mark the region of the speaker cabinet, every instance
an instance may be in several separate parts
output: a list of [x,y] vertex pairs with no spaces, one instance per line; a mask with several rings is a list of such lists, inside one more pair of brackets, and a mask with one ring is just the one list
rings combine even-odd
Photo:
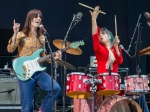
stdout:
[[0,81],[0,105],[20,105],[20,92],[19,88],[18,81],[17,77],[13,76],[14,77],[2,78],[1,76]]

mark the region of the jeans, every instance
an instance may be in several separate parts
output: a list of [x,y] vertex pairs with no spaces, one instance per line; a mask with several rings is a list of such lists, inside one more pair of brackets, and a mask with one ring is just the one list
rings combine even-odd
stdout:
[[138,100],[138,102],[141,108],[142,108],[142,112],[149,112],[149,110],[146,102],[145,95],[141,95]]
[[[33,105],[34,93],[34,89],[36,84],[42,89],[48,92],[46,97],[43,100],[41,104],[40,110],[41,108],[42,112],[52,112],[53,107],[52,103],[51,88],[52,90],[51,85],[51,76],[46,73],[42,71],[38,72],[37,72],[31,77],[33,78],[26,81],[23,81],[19,80],[20,93],[21,105],[21,112],[33,112]],[[53,101],[55,101],[60,93],[61,89],[58,83],[54,80],[53,81]]]

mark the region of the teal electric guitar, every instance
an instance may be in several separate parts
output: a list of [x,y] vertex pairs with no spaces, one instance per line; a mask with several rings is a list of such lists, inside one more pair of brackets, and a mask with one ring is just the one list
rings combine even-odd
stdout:
[[[41,63],[43,62],[52,56],[52,55],[55,56],[55,52],[44,57],[40,57],[40,53],[44,50],[43,49],[40,49],[36,50],[33,54],[29,56],[25,56],[17,58],[13,61],[13,68],[17,76],[20,80],[25,81],[29,79],[32,79],[32,75],[36,72],[38,71],[42,71],[46,69],[46,67],[41,67],[40,64]],[[71,43],[71,45],[61,50],[63,52],[71,48],[76,49],[78,46],[83,45],[84,45],[84,42],[83,41],[80,41],[76,42]]]

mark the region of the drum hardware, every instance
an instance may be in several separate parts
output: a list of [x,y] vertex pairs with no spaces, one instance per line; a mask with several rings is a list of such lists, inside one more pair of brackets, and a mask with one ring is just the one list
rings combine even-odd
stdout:
[[142,84],[142,82],[138,82],[137,84]]
[[62,60],[58,60],[56,61],[58,65],[63,67],[66,66],[66,68],[72,70],[76,70],[76,68],[72,65]]

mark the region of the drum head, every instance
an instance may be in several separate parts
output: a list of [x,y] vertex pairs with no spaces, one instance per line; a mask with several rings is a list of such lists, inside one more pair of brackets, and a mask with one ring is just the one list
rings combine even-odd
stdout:
[[116,96],[109,97],[105,99],[99,107],[98,112],[107,112],[105,111],[112,112],[142,112],[141,108],[140,107],[135,101],[124,98],[120,96],[114,95]]

